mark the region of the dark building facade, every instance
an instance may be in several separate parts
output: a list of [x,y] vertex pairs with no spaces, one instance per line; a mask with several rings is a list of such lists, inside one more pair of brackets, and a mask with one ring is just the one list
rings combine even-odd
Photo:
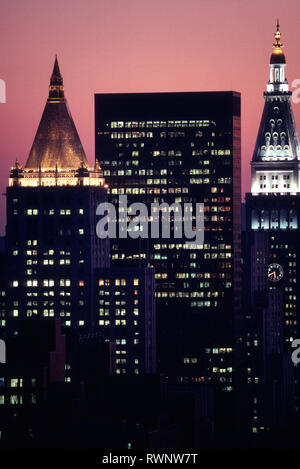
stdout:
[[249,415],[246,424],[250,432],[256,434],[277,426],[283,426],[295,413],[297,406],[295,399],[295,373],[291,357],[293,340],[299,336],[299,288],[296,283],[300,272],[298,264],[300,255],[299,230],[300,197],[299,192],[299,165],[300,153],[299,140],[291,106],[291,94],[285,74],[286,61],[282,51],[281,36],[278,23],[274,46],[270,61],[270,77],[264,97],[265,104],[251,164],[252,170],[251,193],[246,195],[246,228],[244,244],[245,293],[244,297],[245,327],[245,378],[249,391],[247,405]]
[[22,440],[24,444],[33,437],[32,430],[36,421],[38,421],[38,415],[47,399],[47,394],[54,383],[65,383],[66,350],[65,337],[61,332],[60,319],[49,318],[45,319],[37,318],[19,320],[18,334],[6,337],[7,357],[5,364],[0,364],[0,444],[19,444]]
[[154,268],[133,268],[112,268],[104,270],[96,270],[95,276],[99,316],[98,325],[103,334],[104,340],[109,340],[115,344],[115,374],[154,374],[156,370],[156,339],[154,273]]
[[215,382],[224,392],[231,393],[233,389],[234,355],[238,333],[237,326],[241,297],[240,270],[240,94],[231,92],[192,93],[104,94],[95,94],[95,118],[96,154],[109,187],[109,201],[117,205],[119,195],[127,195],[128,205],[134,202],[144,202],[149,208],[151,203],[204,203],[205,229],[204,244],[187,247],[184,239],[175,238],[172,231],[169,239],[111,239],[111,265],[152,265],[155,269],[157,317],[158,367],[164,377],[179,382]]

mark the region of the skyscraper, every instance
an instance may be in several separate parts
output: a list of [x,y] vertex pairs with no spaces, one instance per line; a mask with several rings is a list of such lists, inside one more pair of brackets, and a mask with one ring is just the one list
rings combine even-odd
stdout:
[[92,275],[93,269],[108,266],[109,253],[107,240],[100,240],[95,233],[96,219],[96,207],[105,197],[106,190],[102,173],[96,160],[94,168],[90,169],[64,95],[63,81],[56,57],[50,82],[48,99],[28,158],[24,169],[17,160],[11,171],[7,196],[6,257],[7,299],[7,321],[3,325],[15,327],[13,319],[35,316],[50,317],[60,317],[63,327],[75,330],[90,330],[95,326],[97,317],[95,311]]
[[97,218],[96,211],[99,204],[105,201],[107,188],[97,159],[93,168],[88,168],[88,163],[64,95],[63,81],[56,57],[50,82],[48,99],[24,170],[17,160],[11,171],[7,195],[6,258],[6,312],[1,311],[0,325],[9,333],[17,331],[21,318],[38,317],[49,318],[53,317],[60,318],[63,329],[67,333],[67,369],[71,370],[72,355],[76,355],[76,340],[91,333],[102,334],[105,341],[109,343],[113,340],[116,347],[116,373],[154,373],[156,368],[155,347],[155,317],[153,269],[137,268],[121,272],[109,269],[109,239],[99,239],[96,232]]
[[299,236],[300,184],[299,173],[300,147],[291,104],[291,94],[286,77],[286,61],[282,48],[280,28],[277,21],[273,54],[270,59],[270,76],[264,96],[265,103],[254,151],[251,164],[251,194],[246,194],[246,209],[245,264],[245,325],[245,337],[247,372],[246,380],[249,388],[250,429],[254,434],[276,425],[282,425],[295,412],[293,366],[291,359],[291,344],[294,338],[299,337],[299,293],[297,288],[298,266],[300,251]]
[[232,92],[194,93],[99,94],[95,94],[95,118],[96,154],[109,187],[109,200],[117,205],[119,195],[127,195],[129,204],[133,202],[143,202],[149,207],[151,203],[204,203],[205,217],[205,233],[204,244],[187,249],[184,239],[175,239],[172,231],[170,239],[111,239],[111,265],[151,265],[155,267],[157,312],[158,354],[160,372],[168,379],[176,382],[215,383],[225,394],[233,391],[234,351],[236,346],[237,320],[240,310],[241,291],[240,268],[240,94]]

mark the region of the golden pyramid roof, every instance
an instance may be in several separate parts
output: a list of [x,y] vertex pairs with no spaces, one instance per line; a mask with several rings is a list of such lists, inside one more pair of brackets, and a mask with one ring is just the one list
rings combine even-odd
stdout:
[[25,166],[26,169],[76,169],[81,166],[88,167],[88,162],[73,120],[70,113],[64,93],[63,81],[56,56],[52,75],[50,81],[49,94],[36,135]]

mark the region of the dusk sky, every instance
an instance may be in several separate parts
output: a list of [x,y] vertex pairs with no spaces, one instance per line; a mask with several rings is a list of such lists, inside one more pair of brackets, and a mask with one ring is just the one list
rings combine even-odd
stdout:
[[[17,157],[21,164],[25,164],[47,98],[49,81],[53,66],[55,53],[57,53],[69,106],[90,164],[94,162],[94,122],[93,93],[98,93],[236,90],[242,93],[242,153],[243,193],[250,188],[249,162],[251,158],[264,102],[262,95],[268,79],[270,58],[277,16],[279,17],[287,65],[287,75],[290,85],[294,79],[300,78],[300,12],[299,1],[289,0],[284,2],[277,0],[249,1],[239,0],[127,0],[49,0],[0,0],[0,79],[5,80],[7,89],[6,104],[0,104],[1,156],[0,183],[1,194],[6,190],[10,168]],[[5,197],[1,195],[0,214],[0,234],[4,234],[5,208]],[[300,104],[293,104],[296,123],[300,127]]]

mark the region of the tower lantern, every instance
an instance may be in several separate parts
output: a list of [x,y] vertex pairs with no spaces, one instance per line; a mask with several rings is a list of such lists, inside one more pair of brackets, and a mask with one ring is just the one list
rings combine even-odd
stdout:
[[281,35],[279,21],[278,19],[277,21],[275,37],[275,41],[273,45],[274,50],[270,58],[270,77],[269,81],[267,85],[267,92],[288,92],[289,90],[288,83],[285,76],[285,71],[286,63],[285,56],[282,49],[283,45],[281,42]]

